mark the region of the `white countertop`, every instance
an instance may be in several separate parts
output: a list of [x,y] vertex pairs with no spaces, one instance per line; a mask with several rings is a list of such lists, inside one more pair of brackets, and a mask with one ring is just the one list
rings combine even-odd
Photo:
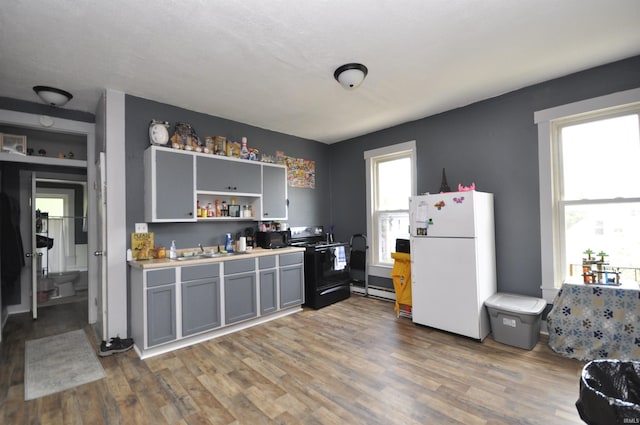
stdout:
[[178,267],[186,265],[194,265],[221,262],[242,259],[299,252],[304,252],[306,248],[300,247],[287,247],[283,248],[272,249],[254,248],[244,253],[237,253],[224,255],[213,257],[192,257],[194,258],[185,257],[185,259],[178,260],[166,258],[160,259],[138,260],[129,261],[128,264],[132,267],[142,269],[147,269],[169,267]]

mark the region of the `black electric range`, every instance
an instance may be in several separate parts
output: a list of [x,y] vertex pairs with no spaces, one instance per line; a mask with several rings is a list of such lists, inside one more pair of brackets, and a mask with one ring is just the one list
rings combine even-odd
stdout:
[[349,252],[349,243],[333,241],[331,235],[326,234],[322,226],[309,226],[307,227],[291,227],[291,245],[305,247],[304,261],[305,275],[305,305],[313,308],[318,309],[350,297],[351,293],[350,284],[351,283],[348,260]]

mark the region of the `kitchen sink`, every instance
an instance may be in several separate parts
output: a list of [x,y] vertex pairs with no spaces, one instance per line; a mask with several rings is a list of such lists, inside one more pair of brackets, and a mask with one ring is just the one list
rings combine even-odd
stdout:
[[234,256],[247,254],[244,252],[235,252],[221,253],[218,252],[214,253],[203,253],[194,255],[186,256],[181,256],[174,259],[174,260],[179,261],[185,261],[206,258],[217,258]]

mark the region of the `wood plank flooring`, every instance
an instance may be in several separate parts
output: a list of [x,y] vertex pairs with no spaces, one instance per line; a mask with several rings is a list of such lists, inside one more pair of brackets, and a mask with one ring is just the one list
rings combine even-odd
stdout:
[[36,400],[24,402],[24,341],[83,327],[95,345],[93,330],[86,324],[86,303],[75,310],[67,306],[45,308],[36,323],[26,315],[11,316],[5,328],[0,355],[0,424],[297,424],[541,424],[581,424],[574,404],[578,395],[579,375],[584,362],[564,358],[552,352],[543,337],[531,352],[497,343],[489,337],[483,343],[416,325],[406,318],[396,318],[391,302],[354,296],[349,299],[317,311],[309,310],[187,348],[141,361],[133,351],[100,359],[108,378]]

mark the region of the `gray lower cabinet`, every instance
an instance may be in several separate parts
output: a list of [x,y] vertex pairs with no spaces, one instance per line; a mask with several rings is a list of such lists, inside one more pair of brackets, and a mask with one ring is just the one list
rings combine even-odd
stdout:
[[224,290],[225,306],[225,323],[229,324],[252,318],[257,316],[257,286],[255,268],[255,261],[252,257],[248,259],[236,260],[225,262]]
[[219,264],[214,264],[210,265],[203,265],[182,267],[182,282],[181,286],[182,290],[182,336],[188,336],[200,332],[215,328],[221,326],[220,311],[220,287]]
[[277,279],[276,256],[259,257],[259,265],[260,303],[260,311],[261,315],[268,314],[277,311],[278,307],[277,290]]
[[146,276],[147,320],[147,346],[151,346],[175,340],[177,336],[176,331],[176,278],[175,269],[171,268],[149,271]]
[[290,254],[283,254],[279,256],[280,286],[280,308],[285,308],[304,303],[304,278],[303,253],[292,253]]
[[130,288],[131,304],[131,334],[137,342],[144,341],[144,346],[137,345],[142,351],[162,349],[162,344],[169,348],[180,339],[201,333],[205,334],[235,323],[275,313],[281,310],[302,305],[304,301],[304,269],[302,251],[284,254],[264,255],[220,262],[158,268],[147,270],[132,267]]

